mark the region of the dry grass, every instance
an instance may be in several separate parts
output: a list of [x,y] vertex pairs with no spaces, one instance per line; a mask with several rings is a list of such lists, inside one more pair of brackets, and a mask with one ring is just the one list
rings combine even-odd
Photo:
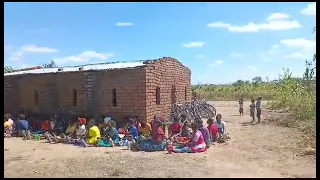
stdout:
[[218,100],[222,99],[237,100],[241,98],[247,99],[256,98],[262,96],[264,100],[273,100],[268,103],[264,103],[268,109],[280,111],[279,110],[288,112],[285,117],[283,117],[277,120],[277,125],[287,127],[292,127],[296,128],[301,132],[302,132],[300,144],[303,148],[308,149],[306,154],[310,154],[310,149],[316,149],[316,89],[314,85],[308,86],[304,85],[295,79],[291,78],[291,75],[289,71],[285,71],[281,83],[277,84],[273,83],[249,84],[244,84],[235,86],[233,85],[209,85],[203,86],[199,85],[192,88],[200,94],[200,97],[211,100]]

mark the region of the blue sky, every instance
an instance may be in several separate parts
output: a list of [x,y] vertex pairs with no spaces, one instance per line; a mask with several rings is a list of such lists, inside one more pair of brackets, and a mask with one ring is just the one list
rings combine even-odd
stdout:
[[304,70],[304,59],[311,59],[316,47],[315,37],[311,33],[316,23],[316,3],[310,3],[4,3],[4,26],[5,64],[18,68],[40,65],[54,59],[59,66],[76,65],[99,62],[104,62],[151,59],[166,56],[175,57],[192,70],[192,83],[226,83],[233,82],[239,79],[250,80],[255,76],[268,77],[272,79],[277,78],[283,67],[291,69],[294,76],[301,76]]

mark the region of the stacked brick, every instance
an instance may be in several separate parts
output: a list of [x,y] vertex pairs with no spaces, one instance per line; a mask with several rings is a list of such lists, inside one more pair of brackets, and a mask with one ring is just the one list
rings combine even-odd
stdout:
[[[30,74],[11,76],[5,76],[4,81],[4,94],[5,112],[15,113],[22,109],[29,112],[51,113],[55,112],[58,108],[73,111],[80,115],[89,117],[98,118],[102,114],[115,116],[118,121],[130,116],[138,116],[151,122],[153,115],[161,116],[168,119],[170,115],[172,103],[182,103],[191,100],[190,70],[175,59],[169,57],[165,57],[160,59],[146,62],[146,66],[132,68],[90,71],[85,71],[81,70],[74,72],[62,72],[47,74]],[[157,88],[159,89],[160,104],[156,104]],[[35,91],[38,95],[38,103],[35,102]]]

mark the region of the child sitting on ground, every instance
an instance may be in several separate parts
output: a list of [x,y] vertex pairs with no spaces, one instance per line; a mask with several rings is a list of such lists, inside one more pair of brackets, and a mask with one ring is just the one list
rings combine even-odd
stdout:
[[216,124],[215,125],[214,120],[213,118],[209,118],[207,121],[208,127],[207,127],[209,131],[210,135],[211,142],[214,143],[217,141],[218,135],[218,128]]
[[98,142],[98,146],[103,147],[112,147],[119,144],[120,139],[119,134],[116,128],[113,127],[114,124],[112,120],[104,124],[101,140]]
[[218,129],[218,133],[217,142],[220,143],[224,143],[225,141],[230,139],[230,138],[227,132],[226,131],[227,128],[225,127],[227,126],[225,121],[222,120],[222,116],[221,114],[217,114],[216,117],[216,125]]
[[78,122],[76,122],[75,127],[76,125],[76,130],[68,136],[66,138],[66,142],[69,144],[76,144],[80,142],[80,141],[86,137],[87,130],[86,129],[86,119],[84,118],[78,118]]

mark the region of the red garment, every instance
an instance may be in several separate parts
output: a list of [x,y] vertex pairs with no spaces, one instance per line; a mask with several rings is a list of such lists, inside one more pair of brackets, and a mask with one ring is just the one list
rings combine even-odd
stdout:
[[152,139],[158,141],[158,142],[162,142],[165,138],[165,133],[161,127],[158,127],[157,130],[155,130],[152,134]]
[[46,131],[49,131],[51,129],[51,125],[49,120],[46,120],[42,125],[42,129]]
[[123,128],[120,133],[123,134],[127,134],[126,130]]
[[80,124],[81,125],[85,125],[87,120],[84,118],[78,118],[78,120]]
[[139,129],[139,127],[140,123],[136,122],[134,123],[136,124],[134,124],[137,129]]
[[213,125],[210,125],[207,127],[209,131],[210,132],[211,132],[212,137],[216,137],[218,134],[218,129],[216,125],[212,124]]
[[170,124],[168,128],[169,132],[170,132],[174,135],[180,133],[182,126],[181,124],[177,123],[174,123]]

